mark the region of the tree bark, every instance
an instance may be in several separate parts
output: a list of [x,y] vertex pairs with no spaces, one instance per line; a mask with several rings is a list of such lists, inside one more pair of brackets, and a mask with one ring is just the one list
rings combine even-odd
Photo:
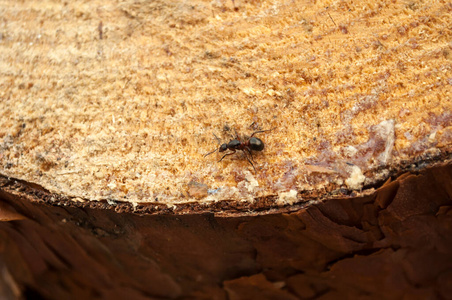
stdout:
[[0,225],[1,247],[0,265],[2,277],[2,296],[6,299],[41,297],[47,299],[81,299],[94,298],[109,299],[186,298],[207,299],[308,299],[312,298],[421,299],[450,299],[452,283],[452,165],[444,164],[415,173],[406,173],[365,196],[321,201],[289,213],[216,214],[212,213],[177,215],[140,215],[128,212],[118,213],[111,209],[53,205],[42,201],[45,190],[11,179],[1,178],[2,221]]

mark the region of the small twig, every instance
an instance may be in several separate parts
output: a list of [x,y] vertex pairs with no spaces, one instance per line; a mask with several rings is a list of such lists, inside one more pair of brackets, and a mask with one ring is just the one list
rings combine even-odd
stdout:
[[104,22],[100,21],[98,26],[99,38],[101,41],[103,38],[103,23]]
[[330,18],[336,27],[337,27],[337,25],[331,16],[329,12],[327,12]]

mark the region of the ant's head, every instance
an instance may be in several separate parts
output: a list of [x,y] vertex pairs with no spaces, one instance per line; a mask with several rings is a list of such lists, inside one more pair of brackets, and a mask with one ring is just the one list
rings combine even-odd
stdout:
[[225,143],[221,145],[219,149],[219,152],[223,152],[227,150],[228,148],[227,149],[227,144]]

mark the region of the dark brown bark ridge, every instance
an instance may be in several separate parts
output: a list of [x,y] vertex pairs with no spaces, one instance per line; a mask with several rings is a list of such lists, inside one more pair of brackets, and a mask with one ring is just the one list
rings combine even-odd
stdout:
[[4,177],[0,184],[0,265],[1,275],[0,296],[7,298],[41,296],[47,299],[107,298],[112,299],[170,298],[243,299],[302,299],[318,297],[331,298],[341,297],[379,299],[423,298],[447,299],[452,293],[452,164],[443,164],[416,173],[406,173],[387,183],[369,195],[321,201],[299,208],[295,211],[253,215],[216,215],[212,213],[179,215],[139,215],[131,213],[118,213],[111,209],[98,209],[46,204],[38,199],[47,192],[35,187],[35,195],[24,191],[32,187]]

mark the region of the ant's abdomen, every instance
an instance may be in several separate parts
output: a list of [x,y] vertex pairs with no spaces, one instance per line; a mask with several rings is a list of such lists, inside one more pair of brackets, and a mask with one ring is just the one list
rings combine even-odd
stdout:
[[262,151],[264,148],[264,143],[259,138],[253,137],[249,139],[249,146],[251,150],[256,151]]

